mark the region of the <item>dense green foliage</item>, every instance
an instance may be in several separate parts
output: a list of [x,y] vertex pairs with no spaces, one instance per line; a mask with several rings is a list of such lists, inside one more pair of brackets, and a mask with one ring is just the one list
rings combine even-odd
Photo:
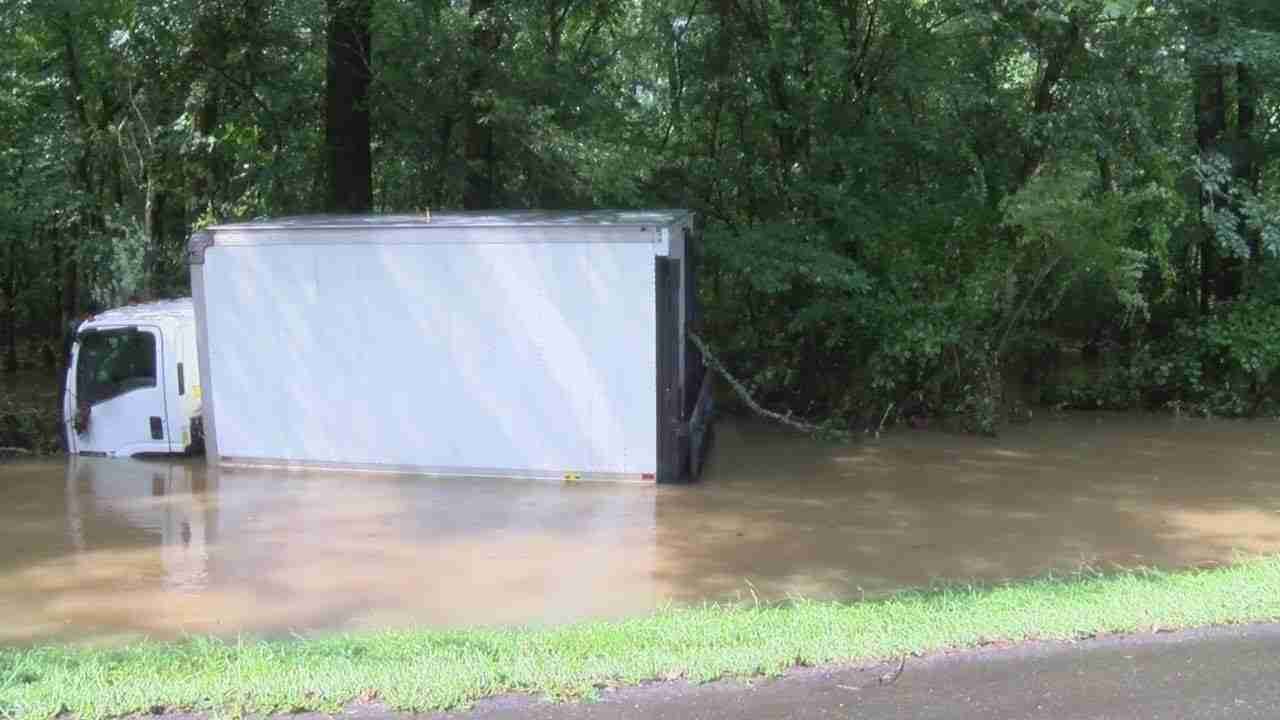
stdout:
[[[688,206],[705,220],[702,271],[707,336],[768,404],[861,427],[899,416],[947,413],[992,432],[1015,400],[1093,407],[1151,407],[1234,415],[1274,412],[1280,357],[1280,275],[1272,267],[1280,239],[1276,119],[1280,106],[1280,5],[1268,0],[373,0],[368,31],[368,95],[374,210],[463,207]],[[0,56],[0,339],[54,337],[86,305],[184,291],[183,242],[193,226],[210,221],[326,208],[326,120],[327,16],[347,0],[3,0]]]

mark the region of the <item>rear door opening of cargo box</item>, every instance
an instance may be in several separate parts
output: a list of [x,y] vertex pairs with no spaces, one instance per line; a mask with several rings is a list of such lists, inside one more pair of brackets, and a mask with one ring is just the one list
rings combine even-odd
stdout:
[[658,464],[657,480],[664,483],[690,482],[698,479],[710,441],[711,385],[701,354],[687,336],[687,331],[698,324],[696,280],[696,252],[692,236],[686,229],[675,256],[655,256],[655,305],[657,318],[656,341]]

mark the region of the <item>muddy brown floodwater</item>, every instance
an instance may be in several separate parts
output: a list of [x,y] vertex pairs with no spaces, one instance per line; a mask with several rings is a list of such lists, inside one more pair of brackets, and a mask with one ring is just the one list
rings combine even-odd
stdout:
[[670,602],[797,596],[848,599],[946,580],[995,580],[1089,567],[1142,566],[1179,567],[1280,550],[1280,425],[1119,415],[1073,415],[1010,429],[998,440],[910,430],[854,445],[826,443],[759,426],[723,422],[704,482],[686,488],[209,469],[200,461],[73,460],[0,464],[0,643],[176,636],[191,632],[275,634],[364,627],[540,623],[641,613]]

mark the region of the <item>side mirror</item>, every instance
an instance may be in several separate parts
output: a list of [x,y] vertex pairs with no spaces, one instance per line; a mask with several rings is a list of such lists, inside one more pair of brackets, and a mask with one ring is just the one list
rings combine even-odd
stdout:
[[91,405],[86,401],[79,401],[74,421],[74,427],[77,433],[83,435],[88,431],[90,425],[91,413]]

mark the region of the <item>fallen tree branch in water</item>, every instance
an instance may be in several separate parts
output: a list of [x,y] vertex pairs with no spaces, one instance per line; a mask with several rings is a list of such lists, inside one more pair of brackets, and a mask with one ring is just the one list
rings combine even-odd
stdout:
[[686,334],[702,354],[706,366],[721,375],[750,410],[759,416],[809,434],[820,434],[837,437],[841,439],[852,439],[852,433],[827,426],[810,423],[794,418],[790,412],[783,414],[765,408],[756,401],[743,383],[731,374],[727,368],[711,350],[708,344],[698,334],[691,330],[687,330]]
[[890,402],[882,416],[881,420],[875,434],[878,439],[883,431],[888,418],[895,405],[895,402]]

